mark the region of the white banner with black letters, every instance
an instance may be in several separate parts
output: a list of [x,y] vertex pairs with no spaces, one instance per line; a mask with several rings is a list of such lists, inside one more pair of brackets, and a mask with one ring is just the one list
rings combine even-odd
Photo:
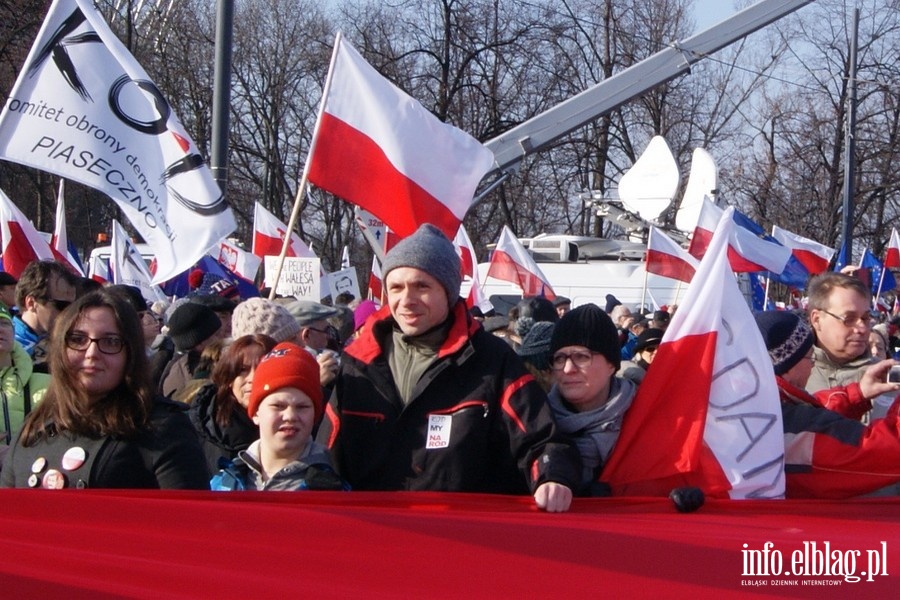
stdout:
[[114,199],[157,256],[157,269],[153,282],[165,281],[190,267],[216,243],[235,229],[235,219],[201,155],[162,93],[112,32],[89,0],[54,0],[0,117],[0,157],[63,176],[104,192]]

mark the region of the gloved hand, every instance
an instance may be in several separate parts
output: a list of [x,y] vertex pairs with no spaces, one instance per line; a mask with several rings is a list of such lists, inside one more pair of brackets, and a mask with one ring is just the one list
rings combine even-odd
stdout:
[[669,497],[673,502],[677,510],[682,513],[693,512],[697,510],[704,504],[705,496],[703,492],[700,488],[692,487],[679,487],[674,489],[670,492]]

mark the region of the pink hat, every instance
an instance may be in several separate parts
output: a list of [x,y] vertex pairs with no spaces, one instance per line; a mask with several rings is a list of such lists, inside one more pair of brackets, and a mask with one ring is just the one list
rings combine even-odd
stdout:
[[373,300],[364,300],[354,309],[354,331],[358,331],[363,325],[369,317],[379,309],[378,305]]

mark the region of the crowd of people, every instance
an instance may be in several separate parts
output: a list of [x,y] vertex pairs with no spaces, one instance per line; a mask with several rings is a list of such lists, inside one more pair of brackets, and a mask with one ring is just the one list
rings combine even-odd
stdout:
[[[170,488],[220,490],[434,490],[532,495],[537,506],[550,512],[568,511],[574,497],[609,495],[603,471],[642,381],[650,371],[675,307],[647,312],[623,305],[610,293],[605,307],[587,303],[573,308],[569,298],[525,298],[504,316],[468,310],[460,295],[460,262],[452,243],[435,227],[424,225],[389,251],[382,265],[386,305],[340,293],[331,305],[289,298],[237,298],[235,287],[209,273],[192,276],[192,293],[171,302],[148,303],[137,288],[122,285],[102,286],[76,277],[60,263],[37,260],[17,277],[0,272],[0,372],[4,436],[0,486],[35,488]],[[894,402],[900,386],[886,378],[900,346],[894,322],[877,323],[866,285],[848,274],[825,273],[810,280],[806,311],[766,311],[755,316],[769,353],[783,411],[787,497],[847,498],[872,493],[897,493],[900,480],[900,403]]]

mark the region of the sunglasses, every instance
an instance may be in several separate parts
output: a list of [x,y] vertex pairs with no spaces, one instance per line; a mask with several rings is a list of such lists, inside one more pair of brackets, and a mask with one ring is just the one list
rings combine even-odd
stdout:
[[57,310],[61,312],[65,310],[65,309],[73,303],[70,301],[64,300],[60,300],[48,298],[42,299],[42,303],[52,306]]

